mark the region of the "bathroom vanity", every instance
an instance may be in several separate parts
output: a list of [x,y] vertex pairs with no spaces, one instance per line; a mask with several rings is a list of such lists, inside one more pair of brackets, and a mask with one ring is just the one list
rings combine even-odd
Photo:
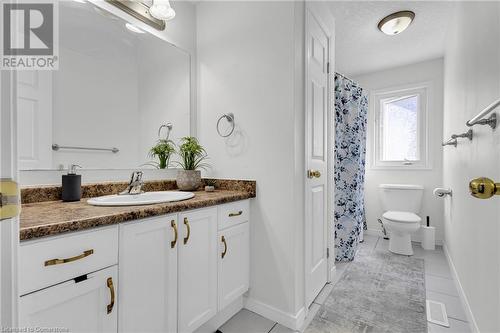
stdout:
[[67,328],[71,331],[104,332],[192,332],[211,319],[246,292],[249,285],[249,199],[255,196],[255,183],[252,190],[221,189],[213,193],[195,192],[195,198],[183,201],[145,206],[117,207],[96,207],[88,205],[85,199],[75,203],[52,201],[24,204],[21,219],[21,244],[19,252],[19,280],[20,300],[19,305],[20,327],[52,327]]

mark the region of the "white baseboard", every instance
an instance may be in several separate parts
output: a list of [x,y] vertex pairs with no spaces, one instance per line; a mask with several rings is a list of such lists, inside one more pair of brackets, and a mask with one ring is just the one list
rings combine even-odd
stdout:
[[[367,229],[369,230],[364,230],[364,234],[367,235],[381,237],[383,237],[382,231],[378,229]],[[414,242],[421,243],[421,239],[419,234],[417,233],[413,235],[412,236],[412,242]],[[438,245],[442,246],[443,244],[443,240],[439,239],[436,239],[435,242],[436,245]]]
[[226,322],[242,309],[243,309],[243,296],[242,296],[236,300],[226,307],[215,316],[195,331],[195,333],[211,333],[215,332]]
[[463,306],[465,310],[468,321],[471,328],[472,332],[476,333],[480,332],[468,301],[462,286],[457,272],[454,264],[447,247],[445,242],[443,242],[443,247],[446,258],[451,269],[452,276],[459,294],[459,297]]
[[328,277],[328,282],[331,282],[335,280],[337,272],[336,270],[336,266],[334,263],[331,267]]
[[262,316],[278,323],[293,330],[299,330],[302,326],[304,322],[305,316],[305,309],[301,308],[296,314],[287,313],[274,307],[259,301],[252,298],[246,298],[244,306],[245,308]]

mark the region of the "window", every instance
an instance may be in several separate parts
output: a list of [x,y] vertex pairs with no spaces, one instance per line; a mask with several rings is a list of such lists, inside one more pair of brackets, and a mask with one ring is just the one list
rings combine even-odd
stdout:
[[371,101],[373,105],[375,117],[375,141],[373,168],[405,168],[422,169],[429,168],[427,149],[427,130],[426,125],[427,113],[427,87],[416,87],[402,90],[378,92],[373,94]]

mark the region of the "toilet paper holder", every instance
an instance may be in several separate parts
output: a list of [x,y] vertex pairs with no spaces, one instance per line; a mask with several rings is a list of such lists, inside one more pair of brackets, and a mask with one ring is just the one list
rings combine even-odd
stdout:
[[447,195],[452,196],[452,191],[451,189],[443,188],[435,188],[433,192],[434,195],[441,198],[447,196]]

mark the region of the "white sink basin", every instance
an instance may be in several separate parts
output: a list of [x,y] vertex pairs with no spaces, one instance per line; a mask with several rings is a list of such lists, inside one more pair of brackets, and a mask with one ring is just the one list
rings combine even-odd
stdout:
[[162,191],[160,192],[147,192],[135,195],[111,195],[92,198],[87,201],[89,205],[100,206],[123,206],[146,205],[170,202],[180,201],[192,198],[194,197],[194,193],[189,192],[169,191]]

